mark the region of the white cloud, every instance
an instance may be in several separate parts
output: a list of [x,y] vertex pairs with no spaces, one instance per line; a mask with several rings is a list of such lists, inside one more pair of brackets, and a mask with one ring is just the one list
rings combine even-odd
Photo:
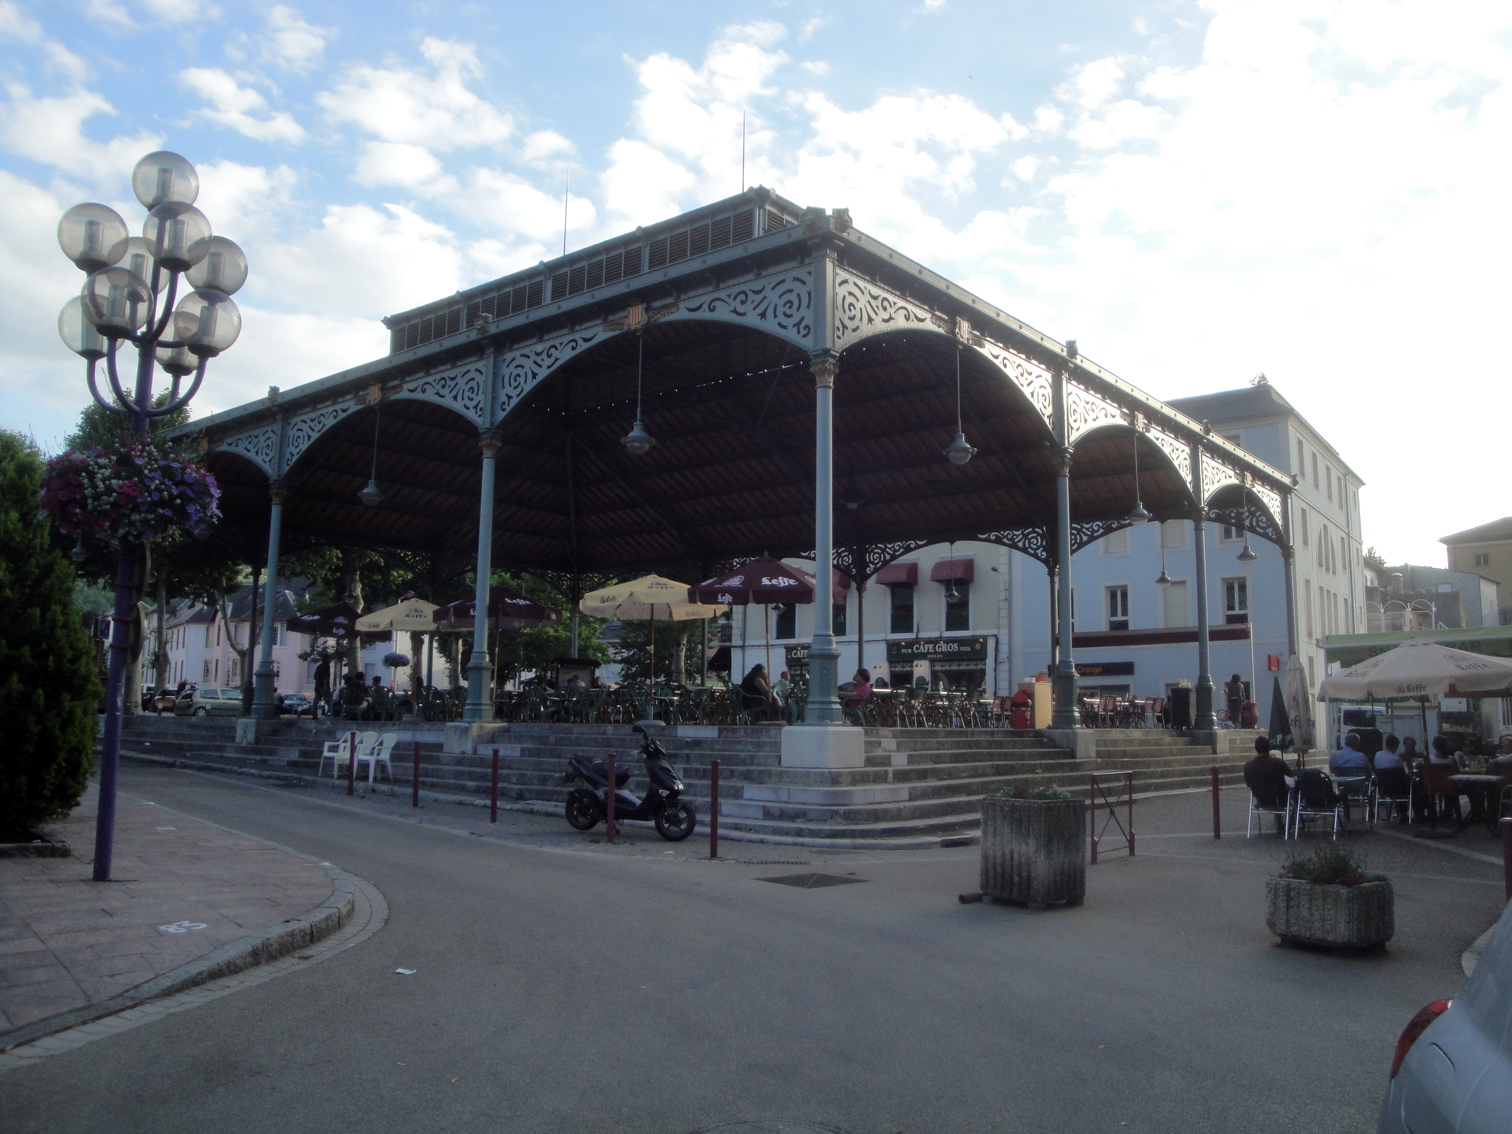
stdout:
[[0,0],[0,38],[19,41],[28,44],[40,42],[43,37],[41,26],[28,14],[20,10],[12,0]]
[[299,184],[297,172],[285,165],[271,168],[226,161],[197,164],[201,185],[197,204],[211,220],[215,232],[236,241],[254,262],[266,243],[283,237],[298,214],[295,192]]
[[220,14],[219,8],[208,0],[141,0],[143,7],[163,21],[174,23],[182,23],[217,18]]
[[86,0],[84,10],[89,19],[100,23],[113,25],[120,29],[134,28],[135,24],[125,6],[115,0]]
[[521,161],[529,164],[544,163],[573,153],[575,148],[569,139],[553,130],[540,130],[528,134],[523,140],[519,156]]
[[265,61],[299,72],[307,71],[318,63],[323,53],[326,42],[333,33],[332,29],[315,26],[305,21],[299,10],[277,3],[268,10],[265,17],[266,25],[262,55]]
[[199,113],[211,122],[234,130],[257,141],[299,143],[307,137],[305,130],[287,112],[269,112],[266,98],[253,88],[241,86],[229,73],[217,68],[190,68],[180,73],[180,80],[213,105],[200,108]]
[[433,182],[441,176],[443,168],[441,162],[427,149],[411,144],[388,142],[369,142],[364,145],[354,176],[361,185],[392,185],[417,188]]
[[37,98],[25,84],[13,83],[5,87],[10,101],[0,104],[0,148],[70,174],[103,181],[129,172],[142,154],[162,147],[162,136],[143,132],[98,143],[83,134],[83,122],[97,115],[115,115],[115,108],[100,93],[77,89],[63,96]]
[[335,122],[350,122],[382,141],[411,144],[441,153],[461,148],[495,146],[509,140],[514,128],[512,116],[477,96],[467,84],[483,74],[473,45],[427,37],[421,45],[421,53],[432,66],[430,74],[395,64],[388,67],[358,66],[348,71],[334,88],[318,96],[321,105]]

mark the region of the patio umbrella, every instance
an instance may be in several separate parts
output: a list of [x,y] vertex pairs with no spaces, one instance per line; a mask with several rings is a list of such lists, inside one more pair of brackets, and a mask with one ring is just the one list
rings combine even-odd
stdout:
[[360,616],[355,609],[343,602],[305,614],[292,617],[287,621],[287,630],[319,637],[331,637],[344,640],[353,637],[357,632],[356,624]]
[[582,599],[579,606],[581,612],[592,616],[623,620],[650,619],[651,678],[654,686],[654,633],[656,619],[679,621],[712,618],[723,612],[725,605],[700,603],[691,599],[691,590],[687,585],[655,575],[649,575],[595,591]]
[[1291,748],[1294,742],[1290,718],[1287,709],[1286,699],[1279,676],[1273,677],[1273,687],[1269,728],[1269,741],[1273,749],[1284,750]]
[[[495,657],[498,657],[497,636],[507,630],[531,629],[561,623],[562,613],[530,598],[509,587],[498,585],[490,588],[486,628],[496,636]],[[476,598],[468,598],[434,610],[434,629],[441,631],[474,631],[476,627]],[[498,668],[495,664],[493,690],[496,696]]]
[[1300,757],[1313,747],[1315,742],[1311,697],[1305,667],[1299,655],[1293,654],[1288,657],[1284,678],[1285,701],[1292,742]]
[[1319,688],[1319,696],[1339,700],[1394,699],[1398,698],[1507,696],[1512,690],[1512,659],[1475,654],[1423,639],[1411,639],[1393,649],[1324,679]]
[[[722,575],[712,578],[689,589],[689,598],[701,602],[740,605],[762,604],[764,608],[764,636],[766,640],[766,663],[770,680],[770,652],[769,607],[771,603],[813,603],[816,579],[813,575],[764,554]],[[844,603],[844,590],[835,586],[836,602]]]
[[[397,633],[402,632],[433,634],[435,627],[433,612],[437,609],[435,604],[417,598],[409,598],[391,606],[360,616],[357,623],[359,633],[370,635],[385,632]],[[411,690],[415,692],[415,674],[411,672]]]

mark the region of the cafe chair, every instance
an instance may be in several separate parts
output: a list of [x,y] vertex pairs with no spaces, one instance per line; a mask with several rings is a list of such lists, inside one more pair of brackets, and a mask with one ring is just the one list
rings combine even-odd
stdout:
[[1300,772],[1296,779],[1292,829],[1294,838],[1300,838],[1303,823],[1326,819],[1332,822],[1332,837],[1336,840],[1343,823],[1343,799],[1336,790],[1328,774],[1321,769],[1311,768]]
[[333,778],[339,778],[339,769],[347,766],[352,748],[352,739],[356,737],[356,753],[359,765],[365,753],[376,738],[376,732],[359,733],[354,729],[341,735],[339,739],[324,743],[320,761],[317,766],[317,777],[321,774],[326,760],[331,760],[333,765]]
[[393,782],[390,756],[392,749],[397,742],[397,733],[389,732],[379,737],[373,733],[364,734],[365,737],[373,737],[373,742],[365,747],[359,746],[357,757],[359,776],[364,763],[368,764],[368,777],[370,784],[374,781],[376,770],[380,764],[388,776],[389,780]]
[[1398,788],[1388,790],[1383,787],[1379,772],[1374,781],[1374,820],[1379,823],[1383,807],[1389,819],[1394,807],[1400,805],[1405,807],[1409,825],[1413,822],[1414,814],[1415,790],[1413,778],[1406,775],[1402,777],[1406,783],[1406,789]]
[[[1446,811],[1452,810],[1456,819],[1460,817],[1459,790],[1450,778],[1457,772],[1453,764],[1436,764],[1430,761],[1421,763],[1421,789],[1425,797],[1430,816],[1430,825],[1435,829],[1441,810]],[[1445,800],[1447,806],[1441,808],[1440,800]]]
[[[1294,777],[1287,776],[1286,780],[1288,791],[1285,803],[1280,807],[1261,805],[1251,791],[1249,799],[1249,807],[1247,823],[1247,838],[1255,837],[1257,822],[1257,817],[1268,815],[1280,817],[1282,821],[1281,830],[1283,840],[1289,837],[1296,794],[1296,781]],[[1260,825],[1263,834],[1263,819]]]

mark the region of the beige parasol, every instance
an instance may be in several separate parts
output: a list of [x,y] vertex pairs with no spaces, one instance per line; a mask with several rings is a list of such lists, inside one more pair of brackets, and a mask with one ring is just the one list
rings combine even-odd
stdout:
[[655,622],[659,619],[678,621],[705,619],[717,616],[728,608],[724,605],[689,602],[689,585],[654,575],[653,574],[594,591],[582,599],[579,606],[580,611],[591,616],[622,620],[647,619],[652,623],[650,637],[652,685],[655,680],[654,658],[655,654],[654,643]]
[[[358,617],[355,627],[359,633],[372,634],[387,632],[399,633],[406,632],[427,634],[428,652],[433,650],[433,635],[436,629],[435,612],[438,608],[435,604],[420,599],[410,598],[393,605]],[[421,660],[417,658],[411,665],[409,678],[412,690],[416,690],[416,668]]]

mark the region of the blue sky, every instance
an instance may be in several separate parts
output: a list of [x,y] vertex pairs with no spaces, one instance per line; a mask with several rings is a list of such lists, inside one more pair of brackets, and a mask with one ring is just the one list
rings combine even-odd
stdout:
[[1512,512],[1497,490],[1467,490],[1446,469],[1501,463],[1507,373],[1495,327],[1505,324],[1512,5],[1334,0],[1015,3],[960,0],[854,3],[229,3],[224,0],[0,0],[0,408],[0,422],[55,448],[86,398],[81,367],[55,336],[56,312],[82,281],[55,246],[55,220],[73,202],[101,199],[138,224],[126,177],[138,156],[160,146],[181,152],[201,169],[203,209],[250,257],[242,342],[213,366],[196,408],[204,414],[368,360],[386,349],[379,317],[517,269],[560,251],[562,177],[571,171],[570,248],[739,191],[741,112],[748,120],[747,176],[806,206],[849,207],[859,228],[898,246],[1160,397],[1236,388],[1262,370],[1364,477],[1365,538],[1393,560],[1441,563],[1437,537]]

